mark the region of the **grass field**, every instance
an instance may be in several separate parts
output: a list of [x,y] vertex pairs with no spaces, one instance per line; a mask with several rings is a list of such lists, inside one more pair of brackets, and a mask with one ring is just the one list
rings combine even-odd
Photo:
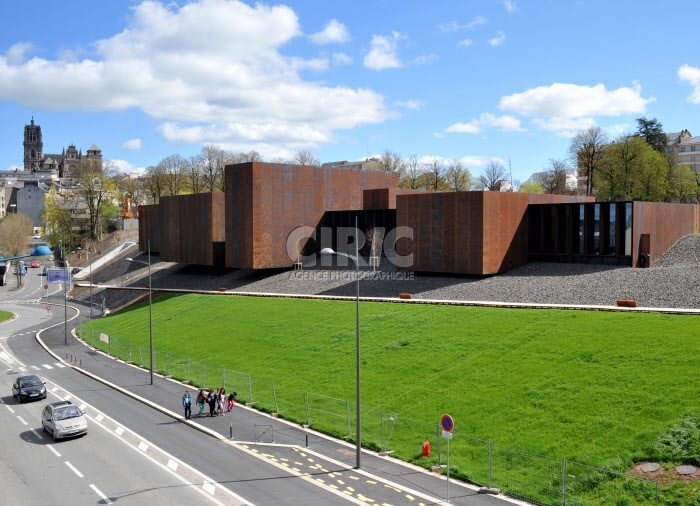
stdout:
[[5,311],[0,311],[0,322],[6,321],[12,318],[13,317],[13,313]]
[[[458,433],[494,442],[494,455],[508,454],[503,472],[524,465],[515,462],[509,449],[541,456],[555,463],[568,460],[619,471],[653,456],[652,446],[656,439],[697,406],[700,392],[700,321],[694,316],[636,313],[488,308],[366,302],[361,304],[363,444],[377,448],[384,447],[391,431],[391,449],[407,460],[420,461],[421,441],[428,440],[436,445],[435,426],[444,412],[452,415]],[[165,353],[191,357],[191,364],[206,362],[210,388],[220,367],[251,374],[254,400],[267,411],[275,411],[271,385],[274,381],[282,415],[299,422],[305,419],[303,391],[348,401],[354,420],[355,370],[355,302],[186,295],[157,298],[153,306],[153,330],[159,370]],[[148,304],[84,325],[82,335],[106,332],[114,340],[148,346]],[[480,441],[454,438],[452,461],[458,474],[484,484],[485,447]],[[347,419],[317,417],[319,428],[336,435],[347,434]],[[345,413],[344,404],[326,400],[323,408]],[[554,466],[549,481],[561,478],[561,468]],[[607,504],[603,501],[590,495],[590,504]],[[248,391],[236,386],[244,399]],[[385,413],[399,414],[393,421]],[[549,503],[545,493],[540,502]]]

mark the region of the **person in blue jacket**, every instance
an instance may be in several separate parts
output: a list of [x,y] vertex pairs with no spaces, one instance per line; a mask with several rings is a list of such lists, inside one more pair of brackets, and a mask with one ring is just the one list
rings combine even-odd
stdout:
[[182,403],[185,410],[185,419],[188,420],[190,419],[191,415],[192,398],[188,389],[187,389],[182,399]]

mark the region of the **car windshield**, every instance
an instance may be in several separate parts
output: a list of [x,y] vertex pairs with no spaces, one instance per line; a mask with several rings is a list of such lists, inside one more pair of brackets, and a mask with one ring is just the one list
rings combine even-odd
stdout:
[[77,406],[67,406],[69,407],[57,408],[54,412],[54,420],[61,420],[78,417],[83,414]]
[[38,378],[35,377],[31,378],[27,378],[20,380],[19,385],[20,388],[24,388],[40,386],[42,385],[42,381]]

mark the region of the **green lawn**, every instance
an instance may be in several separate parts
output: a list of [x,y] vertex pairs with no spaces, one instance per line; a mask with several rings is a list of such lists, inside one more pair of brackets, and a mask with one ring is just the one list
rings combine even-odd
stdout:
[[[520,472],[542,456],[545,477],[531,478],[532,484],[518,484],[515,478],[502,487],[549,504],[547,487],[561,488],[561,459],[623,471],[634,462],[652,457],[651,447],[656,438],[697,406],[700,392],[700,321],[694,316],[612,312],[486,308],[411,304],[361,303],[363,444],[376,449],[387,447],[400,457],[426,465],[435,463],[436,427],[442,414],[451,413],[458,433],[493,442],[494,478]],[[250,400],[245,377],[230,371],[250,373],[253,399],[261,409],[275,411],[273,381],[280,414],[298,422],[305,421],[304,392],[310,392],[311,424],[334,435],[347,434],[347,419],[321,413],[325,411],[345,415],[345,404],[318,396],[349,400],[350,419],[354,421],[355,372],[355,302],[244,297],[184,295],[157,298],[152,306],[157,368],[200,385],[204,383],[204,366],[207,386],[213,387],[223,383],[221,368],[226,367],[227,388],[231,383],[243,399]],[[80,332],[95,344],[99,331],[110,335],[113,350],[129,353],[138,364],[137,345],[148,347],[148,304],[85,325]],[[451,461],[457,474],[482,484],[487,481],[488,444],[458,435],[452,441]],[[421,441],[432,441],[433,457],[420,459]],[[607,504],[589,496],[587,504]]]
[[0,309],[0,322],[6,321],[12,318],[13,317],[13,313],[5,311],[1,311]]

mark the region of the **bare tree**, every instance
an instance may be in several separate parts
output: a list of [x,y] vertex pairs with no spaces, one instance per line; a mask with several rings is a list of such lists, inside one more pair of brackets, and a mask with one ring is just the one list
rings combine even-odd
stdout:
[[188,158],[186,161],[185,169],[188,186],[190,191],[194,194],[202,193],[205,191],[202,176],[201,163],[197,154]]
[[200,164],[202,181],[204,190],[211,192],[217,190],[220,185],[223,178],[224,167],[226,163],[227,156],[224,150],[212,144],[205,144],[201,150],[198,156]]
[[456,160],[451,160],[448,166],[448,168],[445,174],[445,181],[448,188],[453,191],[467,191],[471,189],[473,183],[471,174],[468,169],[463,167],[460,161]]
[[491,161],[484,170],[475,183],[476,188],[482,191],[500,191],[501,182],[506,178],[507,173],[505,168],[502,163],[495,161]]
[[402,178],[400,175],[399,185],[401,188],[412,189],[414,190],[422,188],[422,178],[424,170],[423,166],[420,163],[417,155],[413,154],[408,157],[404,162],[404,174]]
[[426,165],[426,177],[428,185],[428,189],[435,191],[439,191],[444,189],[445,185],[444,174],[445,176],[445,166],[442,158],[434,155]]
[[400,154],[391,151],[387,149],[377,158],[372,159],[376,161],[381,165],[382,170],[388,172],[397,172],[401,176],[405,171],[405,163],[403,159]]
[[604,150],[608,143],[607,137],[597,125],[578,132],[572,139],[568,151],[571,162],[581,171],[585,174],[586,180],[585,194],[591,197],[593,189],[593,176],[595,171],[599,169],[601,162],[604,157]]
[[78,186],[77,194],[84,199],[88,211],[90,226],[90,238],[99,239],[102,234],[102,219],[105,211],[111,204],[111,197],[117,188],[114,179],[116,172],[115,166],[110,162],[103,163],[96,160],[85,160],[74,169],[72,177]]
[[304,149],[296,152],[293,157],[291,161],[295,164],[299,165],[312,166],[319,166],[320,162],[314,155],[310,150]]
[[567,181],[566,166],[566,162],[562,160],[557,160],[553,158],[549,160],[549,166],[545,170],[541,176],[537,178],[537,181],[542,187],[547,194],[566,194],[567,190],[566,181]]
[[186,161],[180,154],[174,154],[163,159],[159,164],[163,169],[166,176],[165,187],[166,185],[167,194],[175,196],[183,193],[186,180]]
[[143,185],[151,204],[158,204],[160,197],[166,195],[166,180],[167,176],[164,168],[160,165],[147,167],[143,179]]

